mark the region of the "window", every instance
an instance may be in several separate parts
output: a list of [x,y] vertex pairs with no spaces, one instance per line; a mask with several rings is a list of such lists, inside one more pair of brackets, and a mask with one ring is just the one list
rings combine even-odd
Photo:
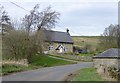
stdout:
[[54,48],[51,44],[49,47],[49,50],[52,50]]
[[67,52],[68,50],[68,48],[64,48],[64,51]]

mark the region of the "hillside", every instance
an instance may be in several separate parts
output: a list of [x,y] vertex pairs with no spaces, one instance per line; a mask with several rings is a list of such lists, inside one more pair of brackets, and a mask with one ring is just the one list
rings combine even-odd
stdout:
[[74,46],[81,47],[82,48],[86,46],[88,44],[95,48],[98,46],[100,36],[72,36],[72,38],[74,42]]

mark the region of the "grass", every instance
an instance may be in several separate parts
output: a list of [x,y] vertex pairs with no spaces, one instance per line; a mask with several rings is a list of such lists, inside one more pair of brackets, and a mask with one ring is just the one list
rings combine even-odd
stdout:
[[78,71],[78,75],[77,75],[71,80],[74,81],[104,81],[102,78],[97,72],[95,68],[85,68],[83,69],[82,69]]
[[[63,55],[64,56],[58,55],[51,55],[49,56],[54,56],[60,58],[72,60],[77,61],[81,61],[75,58],[71,57],[70,58],[71,54],[70,56],[66,55],[65,56]],[[75,54],[74,56],[76,56]]]
[[89,53],[80,53],[79,56],[93,56],[95,54]]
[[62,60],[57,59],[49,57],[46,55],[47,56],[43,55],[34,55],[36,56],[32,57],[32,61],[27,68],[27,66],[16,65],[14,64],[15,65],[11,64],[5,64],[1,66],[3,67],[0,67],[0,70],[3,70],[1,71],[0,72],[2,75],[6,75],[14,72],[18,72],[27,70],[31,70],[39,68],[48,67],[56,66],[63,65],[71,64],[75,64],[75,62],[73,62]]
[[48,56],[50,55],[45,55],[47,56],[43,55],[42,56],[40,55],[41,56],[37,55],[39,56],[34,57],[32,62],[31,65],[40,66],[48,67],[55,66],[63,65],[70,64],[74,64],[76,62],[73,62],[62,60],[49,57]]
[[[93,61],[91,59],[89,60],[87,59],[93,56],[93,54],[89,54],[91,53],[87,54],[83,54],[73,55],[64,55],[66,54],[60,55],[51,55],[49,56],[54,56],[60,58],[68,59],[71,60],[84,62],[88,62]],[[83,57],[80,56],[84,56],[84,60]],[[85,58],[86,58],[86,59],[85,60]]]
[[74,46],[83,47],[85,47],[86,44],[92,45],[93,47],[97,47],[98,45],[100,36],[73,36],[72,38],[74,42]]
[[[19,72],[19,71],[28,70],[30,67],[26,67],[27,66],[13,65],[13,64],[10,64],[8,65],[8,64],[4,64],[4,65],[2,65],[2,69],[1,69],[2,71],[0,71],[0,73],[2,73],[3,75],[6,75],[13,72]],[[0,68],[1,68],[1,67]]]

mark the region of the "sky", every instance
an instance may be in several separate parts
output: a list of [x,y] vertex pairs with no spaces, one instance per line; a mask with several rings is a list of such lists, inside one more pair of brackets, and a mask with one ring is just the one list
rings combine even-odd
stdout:
[[[22,18],[27,14],[29,14],[29,12],[36,4],[40,4],[40,11],[44,9],[48,6],[50,5],[51,6],[53,10],[55,10],[60,13],[60,20],[59,20],[57,25],[56,26],[53,30],[57,31],[61,31],[65,32],[68,27],[69,30],[71,35],[74,36],[98,36],[102,34],[105,28],[109,26],[111,24],[117,24],[118,22],[118,1],[120,0],[0,0],[0,3],[8,13],[10,17],[15,18],[17,19]],[[11,3],[10,2],[10,1],[15,3],[29,11],[25,11],[24,9],[22,9]]]

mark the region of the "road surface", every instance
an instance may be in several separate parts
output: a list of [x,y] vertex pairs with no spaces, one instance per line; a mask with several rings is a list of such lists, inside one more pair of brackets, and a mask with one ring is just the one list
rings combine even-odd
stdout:
[[4,81],[63,81],[64,78],[71,73],[76,71],[82,68],[92,67],[93,63],[91,62],[78,62],[80,63],[70,65],[58,66],[52,67],[48,67],[34,70],[26,71],[13,74],[5,76],[2,77],[3,82]]

